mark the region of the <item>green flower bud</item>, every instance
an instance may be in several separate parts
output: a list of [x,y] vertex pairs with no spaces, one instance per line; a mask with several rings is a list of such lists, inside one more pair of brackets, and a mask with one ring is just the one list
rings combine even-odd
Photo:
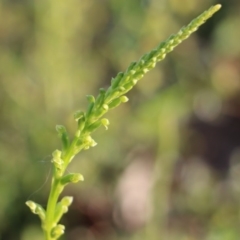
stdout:
[[165,48],[166,42],[167,41],[164,41],[160,43],[157,48],[157,55],[161,54],[166,52]]
[[124,96],[121,96],[120,99],[122,103],[124,103],[128,102],[129,98],[128,100],[128,97]]
[[90,148],[88,147],[93,147],[97,145],[97,144],[92,138],[89,134],[84,140],[84,149],[86,150]]
[[155,49],[151,51],[148,56],[148,60],[152,60],[154,57],[155,56],[156,56],[158,51],[156,50],[158,49]]
[[122,79],[122,83],[121,84],[123,85],[129,81],[129,79],[133,76],[128,75],[126,76]]
[[[142,66],[141,67],[145,65],[145,61],[146,60],[142,59],[138,62],[138,66]],[[143,56],[143,58],[144,58],[144,57]]]
[[32,201],[27,201],[26,204],[34,214],[38,215],[42,222],[45,220],[46,214],[46,213],[42,206]]
[[53,158],[52,161],[53,162],[59,164],[63,164],[63,160],[61,158],[62,152],[57,149],[52,153]]
[[96,142],[92,139],[90,146],[91,147],[95,147],[97,144],[97,142]]
[[134,75],[136,72],[136,70],[131,70],[130,73],[132,75]]
[[56,177],[60,177],[62,173],[64,165],[64,162],[61,157],[62,152],[58,150],[56,150],[52,153],[53,159],[51,161],[54,165],[56,172],[55,170]]
[[107,95],[106,93],[104,102],[107,104],[112,100],[118,97],[119,97],[120,93],[121,94],[119,90],[119,88],[121,88],[120,84],[118,87],[118,88],[113,89],[110,87],[107,91]]
[[62,125],[56,125],[56,130],[59,134],[63,134],[66,130],[64,126]]
[[117,86],[118,88],[118,86],[124,75],[123,71],[122,73],[121,71],[120,74],[119,72],[115,78],[112,78],[111,83],[112,90],[113,88],[114,90]]
[[95,122],[94,123],[87,127],[86,132],[92,133],[93,132],[100,126],[101,126],[101,121],[99,120]]
[[54,218],[53,222],[56,224],[59,222],[63,215],[64,214],[68,212],[68,209],[71,204],[73,200],[73,197],[67,196],[65,197],[63,197],[62,200],[58,203],[55,211]]
[[[152,59],[152,61],[148,63],[147,68],[148,68],[148,70],[150,70],[155,67],[156,64],[156,61],[157,59],[156,58]],[[156,60],[155,60],[156,59]]]
[[60,180],[62,185],[65,185],[69,183],[76,183],[80,181],[83,181],[84,179],[83,175],[82,175],[78,173],[70,173],[72,174],[68,174],[60,178],[62,179]]
[[89,103],[95,103],[95,99],[93,95],[87,95],[86,97]]
[[120,89],[119,90],[121,93],[122,95],[122,91],[123,93],[126,89],[122,86],[118,88]]
[[[136,81],[137,79],[137,81],[140,80],[142,77],[143,79],[144,74],[143,74],[139,72],[140,73],[136,73],[134,76]],[[134,86],[136,84],[135,82]]]
[[80,132],[84,129],[85,125],[85,117],[84,117],[78,120],[78,129]]
[[145,68],[143,68],[142,71],[145,75],[149,70],[147,67]]
[[66,196],[62,198],[61,202],[64,206],[68,207],[72,204],[73,200],[73,197],[71,196]]
[[102,108],[105,110],[108,110],[109,108],[107,104],[103,104]]
[[[147,53],[142,57],[142,59],[144,62],[144,63],[148,61],[149,60],[151,56],[151,52]],[[144,65],[143,63],[142,65]]]
[[134,72],[133,68],[136,66],[137,62],[132,62],[129,66],[126,72],[129,72],[131,75],[132,71]]
[[65,230],[65,226],[60,224],[59,224],[53,228],[51,232],[51,236],[53,239],[57,239],[62,235],[63,235]]
[[128,101],[128,98],[126,96],[122,96],[119,98],[115,99],[110,103],[109,104],[109,108],[111,108],[111,109],[116,107],[120,105],[122,103],[124,103]]
[[109,108],[112,109],[120,105],[121,104],[121,100],[122,99],[119,98],[115,99],[111,102],[109,104]]
[[110,87],[107,91],[106,95],[105,96],[105,103],[107,103],[113,99],[117,98],[120,94],[120,92],[118,91],[121,86],[117,87],[119,88],[113,89]]
[[123,87],[125,90],[120,93],[123,94],[124,94],[131,90],[135,84],[136,81],[137,83],[137,81],[135,78],[133,82],[133,79],[132,81],[127,83],[123,85]]
[[157,61],[159,61],[163,60],[166,56],[166,54],[162,54],[157,57]]
[[84,117],[84,112],[79,110],[78,112],[77,110],[74,114],[74,118],[76,122],[77,121],[82,118]]
[[56,128],[56,129],[58,133],[60,138],[61,138],[63,149],[63,151],[66,151],[68,148],[70,144],[68,135],[65,127],[61,125],[57,125]]
[[109,108],[108,104],[103,104],[101,108],[99,110],[98,108],[94,115],[95,118],[99,118],[105,114],[109,109]]
[[103,118],[102,120],[101,118],[101,122],[103,126],[104,126],[107,131],[108,128],[109,123],[110,124],[108,119],[107,118]]

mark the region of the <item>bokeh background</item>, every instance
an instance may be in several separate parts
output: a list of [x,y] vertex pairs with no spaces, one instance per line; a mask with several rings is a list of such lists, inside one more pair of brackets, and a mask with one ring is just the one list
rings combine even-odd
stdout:
[[221,3],[224,7],[196,33],[178,47],[141,80],[137,86],[128,94],[130,101],[107,114],[111,124],[108,131],[101,129],[94,134],[98,146],[79,154],[69,167],[68,172],[81,172],[86,181],[66,188],[63,195],[74,196],[74,202],[62,221],[68,228],[62,240],[159,240],[239,240],[240,228],[240,41],[240,0],[132,0],[70,0],[66,1],[52,0],[0,0],[0,240],[43,240],[39,219],[31,213],[24,202],[31,199],[45,206],[49,191],[51,164],[51,153],[61,145],[55,130],[55,124],[64,124],[72,137],[76,128],[72,114],[77,110],[86,109],[87,103],[85,96],[89,94],[97,94],[100,87],[108,87],[111,78],[141,56],[213,4]]

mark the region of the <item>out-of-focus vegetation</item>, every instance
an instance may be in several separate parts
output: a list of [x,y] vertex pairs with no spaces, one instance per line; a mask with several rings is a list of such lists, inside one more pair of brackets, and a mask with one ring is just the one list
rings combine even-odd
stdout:
[[[239,16],[240,5],[237,0],[223,1],[223,9],[187,41],[182,44],[142,80],[130,94],[130,102],[107,114],[111,124],[108,132],[101,130],[95,133],[96,147],[79,155],[69,168],[69,172],[77,170],[85,176],[85,182],[67,187],[64,195],[74,195],[74,203],[63,221],[67,228],[65,239],[70,240],[86,239],[123,240],[147,239],[186,240],[238,240],[240,219],[240,97],[240,43]],[[108,86],[111,78],[141,56],[204,10],[217,2],[210,0],[160,0],[140,0],[78,1],[36,0],[8,1],[0,0],[0,240],[41,240],[42,236],[38,219],[29,212],[24,202],[30,198],[44,205],[48,196],[51,152],[61,145],[54,128],[57,123],[66,125],[70,133],[75,133],[73,112],[86,106],[85,95],[96,93],[100,87]]]

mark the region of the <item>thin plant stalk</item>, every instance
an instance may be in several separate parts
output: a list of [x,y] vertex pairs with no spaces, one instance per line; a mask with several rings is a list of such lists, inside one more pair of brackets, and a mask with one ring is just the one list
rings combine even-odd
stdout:
[[185,27],[184,27],[176,34],[171,36],[165,41],[161,43],[154,49],[141,57],[139,61],[131,63],[125,72],[120,72],[116,77],[111,80],[111,86],[106,90],[101,88],[99,94],[96,98],[90,94],[87,97],[89,104],[86,112],[78,111],[73,115],[77,123],[77,129],[74,137],[72,141],[70,141],[65,127],[57,124],[56,129],[62,142],[62,150],[55,150],[52,155],[53,171],[50,194],[49,196],[46,210],[40,205],[32,201],[27,201],[26,203],[34,214],[36,214],[40,217],[45,237],[45,240],[55,240],[64,234],[65,226],[59,223],[62,215],[66,213],[74,198],[66,196],[59,201],[59,197],[66,185],[70,183],[76,183],[83,180],[83,176],[78,173],[65,174],[67,167],[73,159],[80,151],[89,149],[97,144],[90,135],[102,125],[108,130],[109,120],[103,117],[109,110],[114,108],[123,103],[127,102],[128,98],[124,95],[132,89],[143,76],[149,71],[155,67],[156,63],[164,59],[166,55],[170,52],[178,45],[187,38],[194,32],[208,19],[221,8],[220,4],[213,6],[196,18]]

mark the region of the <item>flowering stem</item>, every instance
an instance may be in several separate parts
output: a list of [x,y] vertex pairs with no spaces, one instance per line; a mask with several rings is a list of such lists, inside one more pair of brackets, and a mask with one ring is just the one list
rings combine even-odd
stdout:
[[111,86],[106,90],[101,88],[99,94],[96,99],[93,95],[88,95],[87,97],[89,104],[86,112],[79,111],[74,114],[74,117],[77,122],[77,130],[73,139],[70,143],[67,132],[64,126],[58,125],[57,124],[56,129],[62,141],[62,150],[55,150],[52,155],[53,173],[51,188],[46,211],[44,210],[42,206],[32,201],[27,201],[26,203],[34,214],[38,214],[42,222],[42,226],[45,236],[45,240],[56,240],[64,233],[65,227],[58,223],[64,213],[66,213],[73,199],[72,197],[64,197],[58,202],[59,197],[65,186],[69,183],[75,183],[84,179],[80,173],[74,173],[65,175],[65,170],[76,154],[91,147],[94,147],[97,143],[92,139],[91,134],[102,125],[107,129],[109,124],[109,120],[101,117],[110,109],[112,109],[123,103],[129,101],[125,94],[132,89],[141,78],[150,70],[155,67],[156,63],[164,59],[167,53],[171,52],[174,48],[187,38],[194,32],[208,19],[221,8],[220,4],[217,5],[213,6],[180,30],[177,34],[171,36],[165,41],[159,44],[157,48],[142,56],[139,61],[131,63],[125,72],[120,72],[116,77],[111,80]]

